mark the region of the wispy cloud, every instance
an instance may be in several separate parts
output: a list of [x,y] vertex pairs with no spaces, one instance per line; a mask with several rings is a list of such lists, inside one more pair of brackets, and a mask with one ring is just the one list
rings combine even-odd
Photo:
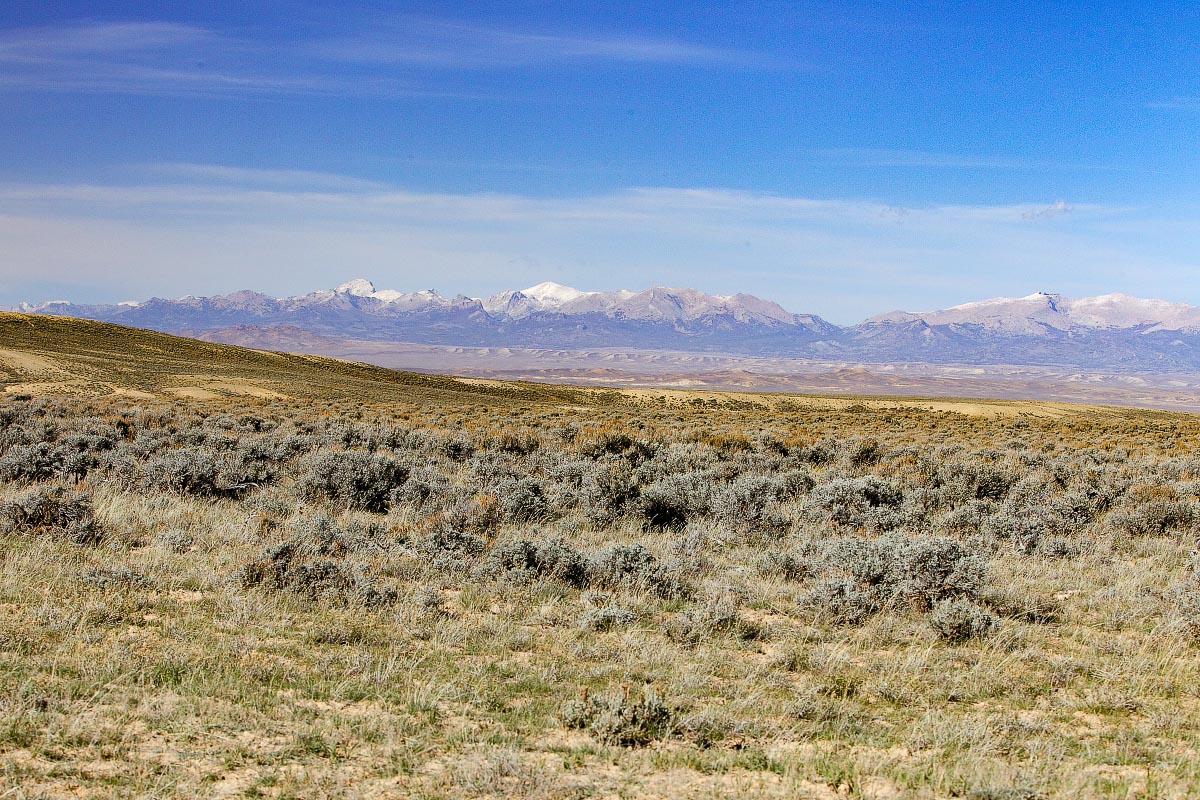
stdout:
[[356,36],[314,43],[313,53],[329,59],[384,64],[404,64],[458,68],[507,67],[547,63],[578,61],[758,67],[780,66],[779,60],[760,53],[736,49],[705,46],[677,40],[624,35],[603,36],[538,33],[428,19],[407,18]]
[[[657,283],[700,286],[718,292],[746,291],[778,300],[787,307],[849,322],[890,308],[946,305],[968,296],[1021,295],[1045,286],[1072,295],[1118,290],[1179,296],[1170,288],[1191,271],[1192,231],[1128,210],[1085,204],[939,205],[899,208],[868,200],[826,200],[707,188],[641,188],[580,197],[553,198],[506,194],[423,193],[339,176],[289,170],[246,170],[219,165],[171,164],[137,170],[126,184],[0,184],[0,237],[7,253],[0,265],[0,303],[43,298],[37,287],[100,284],[107,299],[219,292],[248,287],[287,295],[364,274],[390,286],[484,293],[550,279],[601,289]],[[1056,224],[1038,224],[1051,215]]]
[[356,192],[380,191],[386,189],[387,185],[376,181],[341,175],[306,170],[250,168],[210,164],[170,162],[133,165],[133,169],[143,176],[189,184],[238,186],[277,190]]
[[[0,30],[0,89],[169,95],[316,94],[489,98],[439,86],[431,71],[534,66],[578,62],[737,67],[766,66],[770,60],[756,53],[639,36],[558,35],[479,27],[446,21],[402,19],[386,26],[375,26],[341,38],[262,43],[195,26],[166,22],[81,22],[53,28],[46,27]],[[419,80],[412,73],[415,67],[425,67]]]
[[734,230],[743,225],[760,226],[763,232],[807,227],[887,230],[898,221],[911,229],[1019,226],[1028,221],[1075,212],[1092,220],[1118,211],[1099,205],[1036,204],[897,206],[869,200],[834,200],[793,197],[717,188],[637,187],[603,194],[574,197],[543,197],[497,193],[462,194],[418,192],[352,177],[300,170],[252,169],[221,165],[170,163],[134,167],[140,181],[121,184],[0,184],[0,209],[15,212],[49,208],[83,216],[120,216],[132,213],[144,218],[164,219],[186,214],[205,219],[224,216],[292,223],[350,221],[369,223],[433,223],[453,229],[458,223],[587,226],[638,224],[649,230],[702,231]]
[[[38,72],[0,73],[0,88],[25,90],[143,95],[228,97],[236,95],[319,94],[365,93],[365,85],[312,77],[306,78],[275,77],[266,75],[244,74],[198,69],[168,69],[112,64],[90,64],[82,68],[59,64],[57,69]],[[386,93],[393,94],[408,94],[401,86]]]
[[78,23],[61,27],[43,27],[11,30],[0,32],[0,62],[51,62],[62,58],[84,55],[126,53],[195,44],[215,38],[204,28],[169,22],[126,22],[122,23]]
[[341,91],[350,83],[332,77],[281,70],[271,71],[254,65],[254,47],[203,28],[169,22],[110,22],[102,23],[77,23],[55,28],[27,28],[0,32],[0,88],[33,90],[143,94],[205,94],[210,95],[304,93]]

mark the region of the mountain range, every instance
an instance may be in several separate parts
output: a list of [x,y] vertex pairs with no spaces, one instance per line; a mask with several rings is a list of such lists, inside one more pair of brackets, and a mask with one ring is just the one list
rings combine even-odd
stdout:
[[225,295],[94,305],[58,301],[14,306],[11,310],[87,318],[161,331],[221,340],[223,332],[236,331],[241,341],[254,331],[280,345],[295,340],[300,350],[306,336],[374,342],[402,342],[479,347],[626,348],[868,362],[1052,365],[1123,372],[1200,369],[1200,307],[1117,294],[1079,298],[1041,292],[1018,298],[995,298],[928,312],[892,311],[843,328],[812,314],[788,312],[776,303],[747,294],[715,295],[688,288],[652,287],[642,291],[582,291],[550,282],[486,297],[444,296],[432,290],[409,292],[378,290],[369,280],[355,279],[333,289],[280,299],[248,290]]

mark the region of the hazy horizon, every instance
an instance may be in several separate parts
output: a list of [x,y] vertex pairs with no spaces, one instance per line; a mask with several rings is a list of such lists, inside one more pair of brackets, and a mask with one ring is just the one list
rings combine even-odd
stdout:
[[548,280],[591,290],[687,285],[717,294],[749,293],[844,324],[886,311],[942,308],[971,300],[1044,291],[1078,297],[1116,292],[1197,304],[1197,162],[1190,135],[1200,111],[1190,45],[1200,27],[1196,9],[1132,9],[1113,3],[1083,10],[865,4],[716,4],[700,15],[681,5],[583,8],[519,3],[449,12],[436,5],[276,3],[257,10],[181,9],[133,1],[99,10],[84,2],[0,9],[0,91],[6,110],[0,148],[0,304],[53,299],[105,302],[253,289],[285,297],[365,274],[381,286],[483,295]]
[[[128,297],[123,300],[99,303],[99,305],[142,305],[149,301],[159,299],[175,302],[195,297],[218,297],[250,292],[271,297],[277,300],[298,299],[321,292],[352,291],[346,286],[359,281],[368,281],[376,292],[399,292],[408,295],[430,290],[445,299],[463,296],[474,300],[485,301],[509,291],[527,292],[542,283],[548,283],[587,294],[617,294],[623,292],[635,295],[655,289],[665,289],[669,291],[694,290],[721,297],[733,297],[706,291],[700,286],[666,286],[659,284],[637,286],[597,287],[569,286],[552,281],[520,287],[511,286],[489,295],[432,286],[414,286],[402,287],[383,285],[367,276],[359,275],[344,280],[335,285],[312,287],[307,291],[292,295],[273,295],[251,286],[232,288],[206,296],[190,293],[174,297]],[[942,309],[926,308],[892,308],[880,309],[864,317],[848,320],[839,320],[828,317],[818,309],[806,308],[792,308],[779,304],[785,311],[799,315],[813,315],[842,327],[853,326],[875,317],[893,313],[930,314],[935,312],[996,302],[1026,300],[1040,296],[1045,296],[1071,300],[1087,300],[1113,298],[1126,298],[1161,303],[1180,304],[1171,298],[1138,297],[1118,292],[1086,297],[1069,297],[1059,292],[1038,290],[1024,295],[973,298],[949,305]],[[21,302],[35,308],[64,303],[79,304],[70,297],[61,297]],[[773,297],[766,296],[758,298],[770,302],[777,302]],[[20,308],[20,303],[9,308]]]

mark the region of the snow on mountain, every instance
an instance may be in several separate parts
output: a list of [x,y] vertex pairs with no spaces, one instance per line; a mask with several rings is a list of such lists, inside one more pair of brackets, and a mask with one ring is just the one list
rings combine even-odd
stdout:
[[602,292],[581,290],[551,282],[543,282],[529,288],[502,292],[480,301],[488,314],[511,319],[524,319],[538,312],[553,312],[571,315],[600,314],[610,318],[648,322],[677,321],[693,321],[708,317],[727,316],[738,322],[774,325],[796,325],[796,317],[774,303],[746,294],[724,296],[708,294],[694,289],[656,286],[640,292],[621,290]]
[[160,298],[112,305],[78,305],[63,301],[19,305],[13,310],[84,317],[188,335],[244,325],[302,330],[312,335],[333,338],[472,346],[666,349],[877,362],[988,364],[1050,364],[1126,371],[1200,368],[1200,306],[1115,294],[1078,298],[1046,293],[981,300],[934,311],[886,313],[842,329],[811,314],[795,314],[770,301],[746,294],[716,295],[690,288],[655,286],[643,290],[585,291],[549,281],[480,299],[461,295],[448,298],[431,289],[408,292],[378,288],[368,279],[356,278],[334,287],[282,299],[247,290],[211,297]]
[[13,306],[13,310],[25,313],[41,313],[56,307],[72,306],[71,300],[50,300],[37,303],[21,302]]
[[907,323],[919,320],[929,325],[975,325],[1004,334],[1045,335],[1055,331],[1068,331],[1078,329],[1138,329],[1142,332],[1166,330],[1200,330],[1200,308],[1181,303],[1139,298],[1117,293],[1091,297],[1071,298],[1062,295],[1039,292],[1019,298],[1002,297],[965,303],[941,310],[921,312],[892,312],[871,318],[864,323],[870,325]]
[[373,296],[376,290],[372,282],[362,278],[357,278],[346,282],[338,286],[334,289],[334,293],[342,293],[362,297]]
[[[356,277],[335,287],[287,298],[271,298],[256,292],[244,291],[208,298],[188,296],[172,302],[188,306],[209,305],[228,310],[239,308],[262,315],[274,310],[283,314],[324,307],[355,307],[374,313],[398,314],[421,309],[462,309],[475,305],[497,320],[525,320],[536,314],[581,315],[600,315],[609,319],[648,323],[687,323],[719,319],[750,325],[819,327],[828,324],[810,315],[793,315],[775,303],[748,294],[714,295],[693,289],[656,286],[644,290],[586,291],[548,281],[524,289],[504,291],[487,298],[445,297],[433,290],[406,292],[390,289],[378,290],[372,281]],[[18,309],[34,312],[70,304],[66,300],[35,305],[23,304]],[[124,311],[139,309],[139,304],[130,303],[119,306]]]
[[513,319],[523,319],[538,311],[562,311],[572,304],[579,304],[575,309],[575,313],[602,312],[609,304],[607,298],[632,294],[626,291],[605,293],[583,291],[554,282],[546,281],[521,290],[507,290],[480,301],[487,312],[495,316]]
[[535,298],[529,298],[520,291],[514,290],[508,290],[489,297],[481,299],[481,303],[486,312],[494,316],[520,318],[540,308],[541,304]]
[[[170,307],[198,309],[215,308],[229,313],[240,310],[263,316],[292,314],[303,309],[355,309],[366,314],[400,315],[410,311],[477,310],[499,321],[520,321],[549,314],[564,317],[600,316],[617,321],[683,324],[713,322],[769,327],[799,327],[830,333],[839,330],[812,314],[792,314],[773,302],[747,294],[716,295],[689,288],[654,286],[644,290],[586,291],[548,281],[518,290],[508,290],[486,298],[457,297],[448,298],[431,289],[409,292],[378,288],[367,278],[354,278],[333,288],[280,299],[247,290],[211,297],[186,296],[177,300],[126,301],[110,306],[76,306],[66,300],[18,304],[14,311],[69,313],[78,308],[105,318],[116,315],[134,317]],[[913,312],[895,311],[869,318],[859,325],[840,330],[882,335],[889,327],[921,325],[961,332],[968,328],[999,335],[1044,336],[1079,330],[1127,330],[1146,334],[1164,331],[1200,332],[1200,307],[1163,300],[1138,298],[1118,293],[1079,298],[1040,292],[1021,297],[1000,297],[965,303],[940,310]]]
[[446,306],[451,305],[453,301],[444,297],[432,289],[406,293],[390,290],[374,293],[374,297],[387,305],[389,310],[393,311]]
[[1080,324],[1096,328],[1122,328],[1145,327],[1147,332],[1161,330],[1200,330],[1200,308],[1186,304],[1156,299],[1144,299],[1118,293],[1082,298],[1070,302],[1070,314]]
[[[748,295],[718,296],[686,288],[652,287],[642,292],[604,297],[608,314],[629,319],[650,320],[690,321],[707,317],[728,316],[739,322],[766,324],[793,324],[793,316],[775,304]],[[563,310],[575,310],[576,302],[565,304]]]
[[449,305],[451,302],[433,290],[423,290],[412,292],[404,292],[392,289],[377,290],[372,281],[362,278],[356,278],[341,284],[331,290],[318,290],[309,294],[286,298],[279,298],[278,302],[288,307],[295,308],[325,304],[342,297],[376,301],[394,311],[401,311],[427,307]]
[[1064,297],[1041,292],[1018,298],[994,298],[966,303],[941,310],[918,312],[893,312],[866,320],[867,324],[884,323],[902,323],[920,321],[930,326],[947,325],[978,325],[994,331],[1010,334],[1040,335],[1046,333],[1048,328],[1063,330],[1070,327],[1069,321],[1061,311],[1060,304],[1064,301]]
[[774,303],[747,294],[713,295],[693,289],[656,286],[639,292],[620,290],[604,292],[580,290],[547,281],[522,290],[503,292],[482,301],[485,309],[490,313],[523,319],[536,311],[553,311],[565,314],[602,314],[606,317],[642,321],[692,321],[708,317],[727,316],[739,322],[790,325],[796,323],[796,317]]
[[598,294],[594,292],[586,292],[550,281],[546,281],[520,291],[520,293],[526,297],[534,299],[546,306],[559,306],[587,295]]

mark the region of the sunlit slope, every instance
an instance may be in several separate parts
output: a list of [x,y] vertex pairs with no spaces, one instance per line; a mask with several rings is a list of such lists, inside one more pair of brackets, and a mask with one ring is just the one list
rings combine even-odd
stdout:
[[843,393],[833,395],[640,388],[617,389],[476,378],[457,378],[396,370],[322,356],[267,351],[220,344],[85,319],[0,312],[0,387],[9,392],[140,397],[174,397],[207,400],[229,397],[320,399],[374,403],[397,401],[447,405],[504,403],[672,409],[681,412],[761,412],[810,414],[817,411],[952,413],[976,417],[1122,417],[1159,413],[1098,405],[1063,402],[996,399],[862,395]]
[[520,401],[580,402],[584,394],[567,388],[509,383],[481,385],[439,376],[399,371],[324,357],[263,351],[212,343],[113,324],[72,318],[0,312],[0,385],[7,391],[60,392],[93,394],[162,395],[209,399],[225,396],[361,399],[368,402],[427,399],[440,402],[513,400]]

